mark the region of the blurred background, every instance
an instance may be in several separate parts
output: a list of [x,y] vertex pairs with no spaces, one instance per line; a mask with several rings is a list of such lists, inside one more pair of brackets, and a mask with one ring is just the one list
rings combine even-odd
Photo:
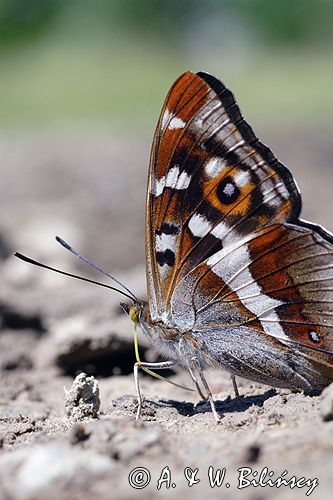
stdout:
[[1,181],[0,243],[6,287],[4,294],[31,293],[36,284],[53,297],[55,287],[62,294],[65,278],[51,277],[8,256],[13,248],[49,263],[89,274],[89,270],[55,243],[54,235],[59,234],[100,265],[110,270],[130,274],[132,268],[138,269],[144,285],[144,211],[146,178],[152,136],[164,98],[172,82],[185,70],[205,70],[222,79],[235,94],[242,111],[259,136],[293,172],[303,192],[305,217],[321,223],[333,230],[332,184],[333,180],[333,60],[333,0],[265,0],[139,0],[0,0],[0,119]]
[[[57,244],[53,236],[61,236],[98,265],[115,274],[140,298],[145,296],[144,234],[145,196],[151,142],[163,101],[174,80],[186,70],[207,71],[221,79],[235,94],[243,114],[258,135],[293,172],[304,196],[304,217],[333,229],[333,0],[0,0],[0,475],[0,498],[109,498],[112,490],[115,498],[130,499],[128,480],[131,463],[161,472],[166,463],[173,470],[223,463],[229,471],[247,463],[259,469],[268,466],[278,474],[286,468],[298,477],[320,478],[320,499],[332,498],[332,427],[319,421],[318,400],[294,394],[280,396],[268,389],[240,381],[242,400],[231,400],[229,374],[209,373],[210,389],[219,396],[225,424],[218,431],[206,406],[192,407],[198,400],[196,393],[191,394],[147,376],[141,379],[142,394],[159,404],[148,407],[144,418],[155,425],[135,428],[127,417],[136,411],[133,377],[133,326],[118,305],[123,298],[113,292],[28,265],[11,256],[13,249],[61,269],[101,281],[105,279]],[[64,387],[70,388],[74,376],[82,371],[99,378],[103,417],[95,422],[98,427],[71,427],[71,422],[64,417]],[[139,333],[141,361],[157,361],[157,356]],[[103,483],[99,474],[102,458],[112,457]],[[187,386],[192,383],[183,369],[176,374],[177,383]],[[188,488],[177,497],[197,498]],[[80,442],[93,455],[81,455]],[[277,496],[271,487],[265,498]],[[202,418],[186,419],[198,411]],[[332,404],[327,392],[326,407]]]

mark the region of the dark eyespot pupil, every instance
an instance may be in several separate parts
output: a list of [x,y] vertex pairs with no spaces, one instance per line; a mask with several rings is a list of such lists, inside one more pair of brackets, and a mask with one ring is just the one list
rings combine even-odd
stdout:
[[217,188],[217,194],[219,201],[223,204],[231,204],[235,202],[239,196],[240,195],[240,191],[239,189],[232,178],[233,177],[227,177],[221,181]]

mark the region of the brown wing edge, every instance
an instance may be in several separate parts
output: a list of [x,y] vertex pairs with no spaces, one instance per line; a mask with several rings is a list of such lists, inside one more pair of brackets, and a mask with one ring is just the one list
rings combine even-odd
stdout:
[[161,137],[160,134],[162,119],[169,98],[177,84],[188,75],[193,73],[189,71],[186,71],[179,76],[172,84],[163,103],[162,109],[161,109],[156,127],[154,132],[149,161],[149,166],[146,189],[145,225],[145,248],[146,270],[146,282],[149,305],[152,318],[156,319],[159,314],[159,304],[161,300],[159,287],[156,286],[156,276],[154,270],[154,263],[152,257],[153,253],[152,244],[153,240],[151,232],[151,227],[150,220],[152,216],[150,202],[151,192],[152,172],[154,167],[156,155]]

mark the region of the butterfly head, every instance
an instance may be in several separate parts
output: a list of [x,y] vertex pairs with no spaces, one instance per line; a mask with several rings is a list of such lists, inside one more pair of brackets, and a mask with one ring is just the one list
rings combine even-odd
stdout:
[[139,322],[139,318],[141,310],[141,307],[138,305],[133,305],[129,310],[129,315],[131,320],[136,324],[140,323]]
[[142,311],[143,305],[144,304],[136,303],[133,305],[126,303],[121,303],[120,305],[124,312],[129,315],[130,318],[136,325],[140,323],[140,316]]

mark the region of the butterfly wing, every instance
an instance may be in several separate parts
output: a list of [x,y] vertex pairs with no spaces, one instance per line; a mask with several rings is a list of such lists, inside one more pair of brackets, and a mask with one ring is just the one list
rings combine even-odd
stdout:
[[326,386],[333,376],[333,245],[312,229],[293,225],[273,224],[256,233],[254,237],[242,239],[233,245],[227,246],[209,258],[184,277],[175,290],[172,301],[173,322],[180,328],[190,323],[194,337],[202,342],[209,355],[232,372],[256,380],[278,386],[305,388]]
[[187,72],[177,80],[167,96],[156,131],[152,150],[147,197],[147,277],[150,310],[153,321],[162,321],[168,326],[190,331],[201,341],[211,356],[235,373],[239,364],[243,376],[281,386],[289,381],[291,387],[308,387],[324,385],[333,378],[332,342],[333,312],[332,236],[320,227],[300,220],[301,199],[292,175],[258,139],[243,118],[232,94],[221,82],[204,73],[195,74]]
[[148,296],[153,320],[166,317],[173,291],[181,278],[221,247],[249,234],[271,222],[297,219],[301,203],[297,188],[290,173],[258,139],[243,118],[232,94],[223,84],[211,76],[203,73],[195,74],[187,72],[174,83],[165,101],[154,137],[148,180],[146,220],[146,245]]

